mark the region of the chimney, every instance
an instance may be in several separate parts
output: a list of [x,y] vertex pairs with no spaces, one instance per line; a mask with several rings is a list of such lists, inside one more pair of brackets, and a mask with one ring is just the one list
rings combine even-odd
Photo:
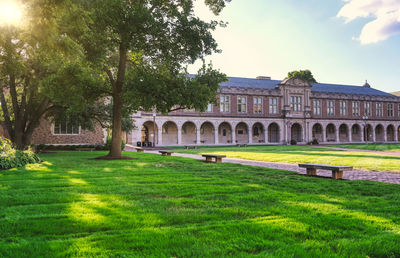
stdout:
[[257,76],[256,79],[265,80],[271,80],[271,77],[267,76]]

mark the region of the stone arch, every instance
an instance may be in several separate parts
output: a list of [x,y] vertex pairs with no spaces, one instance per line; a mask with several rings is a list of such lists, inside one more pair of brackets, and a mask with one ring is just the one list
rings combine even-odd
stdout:
[[291,127],[291,140],[296,140],[296,142],[301,142],[303,141],[302,132],[302,126],[298,123],[294,123]]
[[313,125],[312,130],[312,140],[317,139],[317,140],[319,143],[323,142],[323,128],[321,124],[319,123],[317,123]]
[[351,131],[352,137],[352,141],[355,142],[360,142],[362,141],[361,136],[361,129],[360,125],[356,124],[355,123],[352,127]]
[[391,141],[391,142],[395,141],[395,127],[391,124],[389,125],[388,125],[386,130],[388,131],[386,133],[387,137],[387,141]]
[[339,142],[349,142],[349,130],[347,124],[341,124],[339,127]]
[[221,144],[227,144],[232,143],[232,129],[231,125],[227,122],[223,122],[219,125],[218,130],[218,142]]
[[375,141],[378,142],[384,142],[384,130],[385,130],[383,126],[384,125],[378,124],[375,128]]
[[271,123],[268,127],[268,139],[270,143],[279,143],[280,141],[280,128],[278,124],[276,123]]
[[162,144],[165,145],[173,145],[178,143],[178,129],[177,124],[171,121],[168,121],[164,123],[162,127]]
[[373,130],[374,130],[372,126],[373,125],[367,124],[364,128],[364,141],[368,142],[372,142],[373,140]]
[[211,122],[205,121],[200,127],[200,143],[203,144],[215,144],[215,130],[214,126]]
[[331,123],[326,126],[326,141],[329,142],[336,142],[337,138],[336,140],[336,128],[334,124]]
[[141,138],[140,140],[142,145],[148,145],[148,142],[151,142],[153,146],[155,141],[158,145],[158,136],[157,138],[158,126],[154,122],[149,120],[149,121],[144,122],[141,127]]
[[245,122],[241,122],[237,124],[235,129],[236,137],[236,143],[248,143],[249,141],[249,134],[248,129],[249,131],[249,127]]
[[255,143],[264,143],[265,141],[265,132],[264,127],[260,122],[256,122],[252,127],[252,142]]
[[196,144],[197,132],[196,124],[190,121],[186,121],[182,126],[182,136],[181,140],[182,144]]

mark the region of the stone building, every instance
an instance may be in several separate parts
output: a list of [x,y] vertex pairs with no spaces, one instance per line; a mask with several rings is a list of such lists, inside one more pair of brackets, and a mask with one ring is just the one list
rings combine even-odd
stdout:
[[218,105],[209,104],[206,112],[200,113],[193,110],[179,110],[166,115],[140,112],[132,116],[138,128],[127,135],[128,142],[134,144],[138,142],[155,142],[156,146],[195,145],[266,144],[288,144],[292,139],[299,143],[307,143],[316,139],[321,143],[345,143],[398,142],[400,134],[400,98],[394,95],[374,89],[367,83],[363,86],[353,86],[317,83],[311,84],[299,78],[287,79],[283,81],[272,80],[268,77],[258,77],[254,79],[230,77],[228,82],[222,83],[218,95]]

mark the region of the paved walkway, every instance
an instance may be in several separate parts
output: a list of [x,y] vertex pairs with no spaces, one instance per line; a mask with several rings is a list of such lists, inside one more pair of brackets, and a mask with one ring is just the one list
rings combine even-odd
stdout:
[[[344,179],[349,180],[365,180],[383,182],[394,184],[400,184],[400,174],[391,173],[383,172],[376,172],[357,170],[350,171],[344,171]],[[282,163],[271,162],[255,161],[251,160],[230,158],[226,158],[222,160],[225,163],[230,163],[246,165],[259,167],[263,167],[297,172],[301,174],[306,174],[306,169],[297,167],[299,165]],[[201,155],[184,153],[173,153],[174,156],[205,160]],[[318,176],[329,177],[330,179],[332,175],[331,171],[318,170]],[[147,150],[147,153],[159,154],[158,151]],[[126,150],[129,151],[134,151],[134,148],[127,147]]]
[[329,146],[307,145],[303,145],[309,147],[320,148],[336,150],[347,151],[360,152],[373,153],[381,155],[391,156],[400,157],[400,152],[386,151],[369,150],[363,149],[357,149],[345,148]]

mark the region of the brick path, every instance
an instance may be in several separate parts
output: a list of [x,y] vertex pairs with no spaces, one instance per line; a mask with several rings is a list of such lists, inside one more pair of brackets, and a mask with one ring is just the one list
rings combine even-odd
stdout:
[[[349,180],[363,180],[383,182],[394,184],[400,184],[400,174],[391,173],[385,172],[375,172],[359,170],[354,170],[350,171],[344,171],[344,179]],[[261,167],[291,171],[297,172],[301,174],[306,174],[306,169],[297,167],[299,165],[282,163],[257,161],[242,159],[227,158],[223,159],[223,163],[230,163]],[[201,155],[184,153],[174,153],[173,156],[176,156],[203,160],[204,159]],[[318,170],[318,176],[328,177],[331,178],[331,171]],[[148,153],[152,153],[159,154],[158,151],[153,151],[149,150]],[[127,147],[126,150],[129,151],[133,151],[135,149]]]

